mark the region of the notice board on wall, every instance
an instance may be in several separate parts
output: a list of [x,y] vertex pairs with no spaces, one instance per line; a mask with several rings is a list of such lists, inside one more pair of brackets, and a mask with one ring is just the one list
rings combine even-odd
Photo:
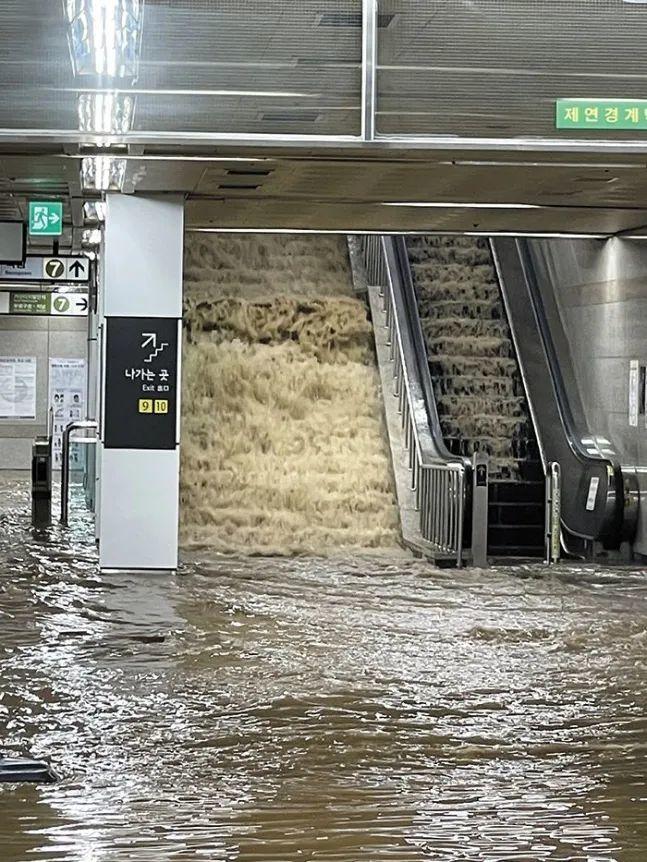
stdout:
[[4,419],[29,420],[36,420],[36,396],[37,362],[36,357],[0,357],[0,418]]
[[[63,431],[70,422],[84,419],[86,410],[86,360],[77,358],[50,358],[49,369],[49,404],[53,411],[53,465],[56,469],[61,467],[62,439]],[[72,469],[79,460],[80,455],[78,447],[72,446],[70,453],[70,462]]]

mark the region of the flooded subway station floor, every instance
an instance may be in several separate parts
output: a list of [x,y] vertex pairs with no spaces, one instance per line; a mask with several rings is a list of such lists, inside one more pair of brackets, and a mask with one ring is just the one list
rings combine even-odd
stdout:
[[0,785],[0,860],[65,860],[71,862],[198,860],[449,860],[581,860],[637,862],[647,859],[647,580],[641,571],[564,568],[552,573],[541,567],[519,571],[437,571],[403,556],[344,559],[188,559],[178,576],[99,577],[88,523],[65,536],[55,527],[46,542],[25,526],[25,488],[15,483],[0,517],[0,741],[5,754],[48,758],[62,778],[53,786]]

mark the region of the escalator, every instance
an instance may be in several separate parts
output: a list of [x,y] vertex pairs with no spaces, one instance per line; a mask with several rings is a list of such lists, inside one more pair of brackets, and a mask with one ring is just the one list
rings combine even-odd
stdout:
[[471,457],[476,453],[487,453],[489,465],[488,552],[495,557],[541,557],[544,551],[544,506],[545,484],[539,449],[505,312],[487,242],[467,237],[420,236],[407,238],[406,245],[442,433],[447,448],[453,455]]
[[541,242],[525,239],[499,238],[491,243],[493,258],[512,331],[517,354],[530,397],[544,463],[559,462],[562,475],[562,543],[565,551],[577,557],[592,558],[600,553],[617,551],[623,544],[631,544],[636,532],[639,496],[635,474],[630,470],[623,470],[611,440],[597,436],[589,426],[575,376],[563,322],[557,306],[555,275],[544,266]]
[[[527,558],[543,556],[545,537],[545,476],[550,464],[558,463],[561,471],[561,536],[564,553],[588,560],[601,553],[612,552],[632,541],[637,517],[637,497],[629,475],[624,474],[608,440],[602,449],[588,428],[573,375],[550,280],[537,278],[536,250],[523,240],[486,240],[468,237],[382,238],[389,283],[401,300],[399,324],[419,357],[420,379],[427,405],[429,428],[438,457],[463,463],[468,476],[470,460],[477,452],[489,459],[489,494],[487,514],[487,544],[490,557]],[[472,513],[470,499],[471,485],[466,480],[464,507],[466,546],[469,550]]]

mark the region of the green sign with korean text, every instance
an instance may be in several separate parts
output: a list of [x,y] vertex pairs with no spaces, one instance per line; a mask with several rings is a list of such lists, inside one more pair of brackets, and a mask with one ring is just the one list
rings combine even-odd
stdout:
[[58,236],[62,234],[63,224],[63,207],[61,202],[43,202],[33,201],[29,203],[29,233],[33,236]]
[[51,294],[43,292],[36,293],[12,292],[10,295],[10,306],[9,313],[14,314],[30,314],[49,315],[51,310]]
[[556,129],[601,130],[609,131],[614,130],[626,131],[630,130],[647,131],[647,100],[581,99],[558,99],[556,103]]

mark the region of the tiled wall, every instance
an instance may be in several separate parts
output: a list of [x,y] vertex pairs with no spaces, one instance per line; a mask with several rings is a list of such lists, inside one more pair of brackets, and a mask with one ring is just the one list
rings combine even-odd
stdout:
[[35,421],[26,420],[0,419],[0,469],[29,469],[31,462],[31,447],[34,437],[45,434],[47,426],[49,358],[86,358],[87,346],[87,319],[83,317],[4,316],[0,316],[0,356],[33,356],[37,358],[37,405]]

